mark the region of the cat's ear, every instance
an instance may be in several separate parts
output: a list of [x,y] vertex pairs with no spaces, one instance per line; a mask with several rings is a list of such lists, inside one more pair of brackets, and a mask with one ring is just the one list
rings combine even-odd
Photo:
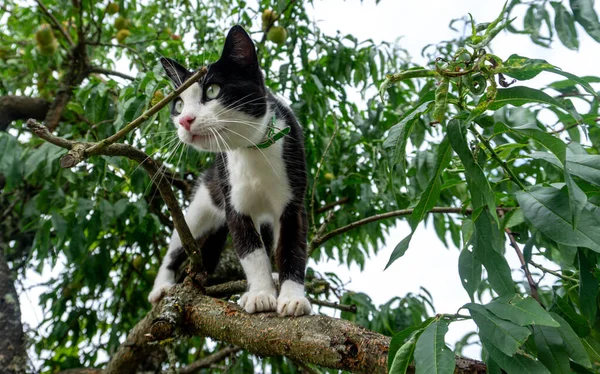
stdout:
[[177,88],[188,78],[191,73],[183,66],[176,61],[172,59],[161,57],[160,61],[167,75],[175,85]]
[[254,43],[243,27],[237,25],[232,27],[227,35],[223,51],[221,56],[221,60],[225,60],[233,63],[243,68],[258,68],[258,60]]

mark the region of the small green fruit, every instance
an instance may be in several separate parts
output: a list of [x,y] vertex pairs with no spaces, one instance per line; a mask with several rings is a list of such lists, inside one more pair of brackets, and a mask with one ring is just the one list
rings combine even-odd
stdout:
[[114,22],[114,25],[117,30],[121,30],[126,29],[129,27],[130,23],[128,19],[122,16],[120,16],[116,18]]
[[143,261],[143,257],[140,255],[136,255],[133,260],[133,267],[137,270],[138,270],[142,269],[144,260]]
[[164,99],[164,94],[161,90],[157,90],[154,94],[151,100],[150,105],[151,107],[154,106],[163,99]]
[[53,56],[56,51],[58,47],[56,40],[54,40],[51,44],[45,45],[38,44],[37,47],[41,55],[46,56]]
[[53,32],[49,24],[42,24],[38,29],[35,35],[37,42],[39,46],[44,46],[51,45],[55,39],[54,36]]
[[274,26],[272,27],[271,27],[267,34],[267,39],[279,45],[281,45],[284,43],[288,36],[287,31],[284,27],[280,26]]
[[271,10],[272,9],[265,9],[263,12],[261,17],[262,21],[262,30],[265,31],[274,23],[277,18],[277,14],[276,12]]
[[324,178],[328,181],[333,181],[335,179],[335,175],[332,173],[329,172],[324,174]]
[[125,39],[131,35],[131,33],[129,30],[125,29],[120,29],[116,35],[116,38],[119,43],[122,44],[124,43]]
[[109,3],[106,8],[106,13],[113,15],[119,12],[120,6],[119,8],[119,4],[115,3]]

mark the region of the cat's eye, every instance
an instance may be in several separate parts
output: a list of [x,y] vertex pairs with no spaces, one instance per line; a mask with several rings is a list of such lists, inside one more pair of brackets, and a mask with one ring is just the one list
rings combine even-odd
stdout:
[[214,99],[219,96],[220,90],[220,86],[217,84],[212,84],[207,88],[206,93],[206,98],[210,100]]
[[174,108],[175,112],[179,114],[180,113],[182,112],[184,105],[183,101],[181,98],[177,98],[174,103]]

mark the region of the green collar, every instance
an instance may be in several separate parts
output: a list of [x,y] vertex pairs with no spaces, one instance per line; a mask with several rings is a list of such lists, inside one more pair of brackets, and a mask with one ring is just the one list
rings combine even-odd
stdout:
[[271,121],[268,125],[265,135],[265,140],[258,144],[252,146],[248,146],[247,148],[254,149],[264,149],[269,147],[274,144],[280,139],[289,134],[290,130],[289,126],[282,129],[281,130],[275,126],[276,118],[274,114]]

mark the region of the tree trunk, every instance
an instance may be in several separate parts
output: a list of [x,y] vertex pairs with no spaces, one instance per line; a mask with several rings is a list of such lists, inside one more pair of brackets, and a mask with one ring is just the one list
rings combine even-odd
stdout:
[[26,372],[28,361],[24,341],[24,335],[21,320],[21,314],[18,299],[9,267],[5,259],[4,253],[0,250],[0,372],[4,374],[20,374]]

